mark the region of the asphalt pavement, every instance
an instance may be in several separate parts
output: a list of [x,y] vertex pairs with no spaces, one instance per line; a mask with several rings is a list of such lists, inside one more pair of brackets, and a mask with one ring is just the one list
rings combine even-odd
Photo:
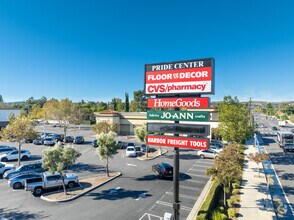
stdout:
[[[152,172],[151,168],[153,164],[161,162],[168,162],[172,164],[173,155],[172,148],[165,148],[170,151],[165,155],[159,157],[153,160],[145,161],[141,161],[135,158],[126,158],[124,149],[120,149],[116,155],[109,161],[110,170],[122,172],[122,176],[108,183],[78,199],[67,203],[49,203],[38,198],[33,197],[31,193],[20,190],[13,190],[7,186],[7,180],[0,179],[0,217],[13,217],[17,219],[96,219],[102,220],[117,219],[123,220],[148,219],[162,219],[165,212],[172,212],[172,199],[173,195],[172,188],[173,184],[171,180],[165,179],[161,179]],[[188,215],[206,183],[210,177],[205,175],[205,170],[214,162],[210,159],[201,159],[197,156],[195,150],[184,149],[180,151],[180,191],[181,209],[180,213],[181,219],[185,219]],[[74,145],[82,154],[73,169],[81,178],[103,173],[105,168],[105,161],[100,161],[95,149],[91,144],[95,137],[88,129],[79,129],[77,128],[68,130],[68,135],[76,136],[81,135],[85,136],[86,143],[82,145]],[[24,144],[22,148],[31,150],[33,157],[30,161],[41,160],[42,152],[46,147],[41,145]],[[48,132],[62,133],[62,128],[52,128],[52,126],[46,126],[46,128],[40,127],[37,129]],[[133,139],[128,139],[125,137],[118,137],[122,140],[138,143]],[[7,144],[14,145],[12,142]]]

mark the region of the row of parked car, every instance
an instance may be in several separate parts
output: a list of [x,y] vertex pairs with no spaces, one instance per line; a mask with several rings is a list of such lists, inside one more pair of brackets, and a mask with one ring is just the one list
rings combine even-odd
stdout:
[[75,136],[77,137],[70,136],[66,136],[64,139],[64,135],[60,134],[53,134],[49,133],[39,132],[39,138],[38,138],[34,140],[33,141],[34,144],[37,145],[54,146],[57,142],[71,143],[78,144],[84,144],[85,141],[83,136]]
[[[19,153],[16,147],[10,146],[5,146],[1,145],[0,148],[0,161],[2,162],[6,162],[12,160],[16,160],[18,159],[18,155]],[[28,160],[31,156],[31,152],[28,150],[22,149],[20,153],[20,159],[23,160]]]
[[63,185],[63,181],[68,188],[72,188],[78,185],[79,181],[78,176],[72,173],[67,173],[63,176],[58,173],[51,173],[46,171],[42,166],[42,161],[37,162],[24,164],[16,168],[15,165],[6,163],[0,162],[0,175],[3,175],[3,178],[8,180],[8,186],[14,189],[20,189],[24,188],[26,191],[30,191],[35,196],[39,196],[48,190],[61,188]]

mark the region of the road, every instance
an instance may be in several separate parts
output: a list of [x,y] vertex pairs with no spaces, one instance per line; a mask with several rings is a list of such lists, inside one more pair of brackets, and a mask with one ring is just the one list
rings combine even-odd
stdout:
[[[110,162],[110,170],[122,172],[122,176],[99,188],[76,200],[65,203],[49,203],[38,198],[33,197],[30,193],[22,190],[13,190],[7,186],[7,181],[0,178],[0,217],[13,217],[17,219],[97,219],[105,220],[112,219],[128,220],[133,219],[161,219],[166,211],[172,213],[172,201],[173,197],[171,180],[163,180],[154,175],[151,169],[153,164],[165,161],[172,164],[172,157],[173,153],[170,147],[169,152],[165,155],[150,161],[140,161],[135,158],[125,158],[125,150],[119,150]],[[205,174],[205,170],[213,164],[213,160],[207,159],[199,159],[196,155],[196,151],[192,150],[180,150],[180,170],[181,182],[180,180],[181,219],[186,219],[202,190],[209,178]],[[75,146],[82,154],[73,169],[80,177],[80,178],[96,174],[104,170],[105,165],[105,161],[100,161],[99,158],[91,144],[94,137],[89,130],[71,130],[68,135],[84,135],[87,144]],[[22,149],[30,149],[34,156],[32,160],[41,160],[41,153],[45,146],[38,146],[31,144],[25,144]],[[50,132],[61,133],[59,129],[48,126],[45,131]]]
[[294,152],[288,152],[284,153],[282,149],[278,146],[275,133],[277,132],[272,130],[272,126],[276,126],[280,130],[286,130],[290,131],[294,126],[280,127],[278,125],[278,121],[268,118],[266,119],[263,115],[257,119],[259,124],[261,123],[265,125],[265,128],[259,128],[259,130],[262,135],[266,150],[274,167],[280,181],[282,185],[286,195],[293,209],[294,209]]

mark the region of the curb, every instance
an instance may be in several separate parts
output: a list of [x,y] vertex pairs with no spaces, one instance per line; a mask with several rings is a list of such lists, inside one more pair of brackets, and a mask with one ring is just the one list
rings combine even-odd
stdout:
[[201,207],[204,201],[205,201],[208,194],[211,188],[213,182],[212,181],[212,177],[210,177],[210,178],[206,184],[204,188],[198,198],[192,209],[192,210],[186,219],[187,220],[192,220],[196,219],[196,218],[198,214],[199,210]]
[[[57,200],[53,200],[43,197],[47,195],[53,194],[53,193],[49,193],[43,194],[40,198],[43,200],[50,202],[66,202],[74,200],[82,196],[95,189],[96,189],[101,186],[122,175],[122,173],[118,172],[118,174],[110,179],[107,180],[92,188],[72,197],[67,199]],[[59,192],[64,192],[62,191],[56,191]],[[82,186],[81,188],[83,188]],[[53,192],[55,193],[57,192]]]
[[141,161],[145,161],[152,160],[159,157],[168,153],[168,151],[167,151],[163,153],[154,157],[149,157],[145,159],[141,159],[141,157],[137,157],[137,159]]

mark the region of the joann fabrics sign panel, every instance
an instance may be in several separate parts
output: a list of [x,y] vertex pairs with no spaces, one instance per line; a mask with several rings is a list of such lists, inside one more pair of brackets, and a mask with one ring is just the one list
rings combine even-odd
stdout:
[[195,138],[178,137],[166,136],[148,135],[147,138],[147,142],[149,145],[166,146],[171,147],[188,148],[204,150],[208,149],[209,144],[208,139],[202,138],[203,139]]
[[149,64],[145,65],[145,95],[165,95],[188,94],[214,94],[214,58],[209,58],[207,59],[203,59],[184,61],[165,63]]

